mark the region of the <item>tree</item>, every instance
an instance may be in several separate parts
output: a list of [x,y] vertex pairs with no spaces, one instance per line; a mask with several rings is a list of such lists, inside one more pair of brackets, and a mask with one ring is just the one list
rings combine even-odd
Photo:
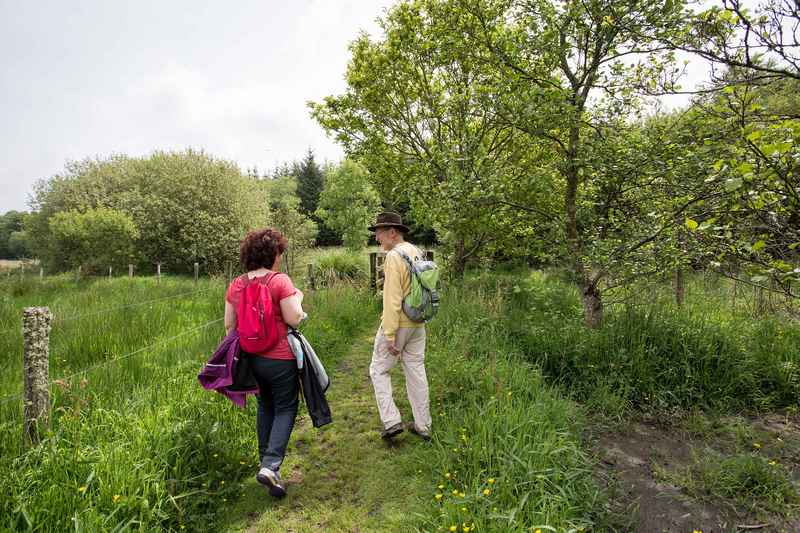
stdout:
[[306,215],[311,215],[317,210],[320,196],[324,186],[324,176],[322,171],[319,166],[315,161],[313,151],[309,149],[304,159],[299,163],[296,177],[297,179],[297,195],[300,200],[299,206],[302,212]]
[[199,262],[209,271],[223,271],[227,263],[237,256],[238,243],[248,229],[264,226],[267,216],[267,206],[259,192],[259,182],[243,177],[237,166],[230,162],[216,159],[202,152],[189,150],[182,152],[156,152],[142,159],[116,155],[109,158],[68,163],[63,173],[38,183],[34,192],[32,206],[35,210],[27,227],[34,251],[45,263],[64,264],[60,254],[65,251],[53,239],[49,221],[56,213],[74,210],[81,213],[90,209],[109,208],[130,215],[140,235],[136,242],[138,263],[149,270],[154,263],[163,263],[174,271],[191,272],[193,262]]
[[66,269],[81,266],[84,272],[103,271],[109,267],[121,268],[132,261],[136,252],[136,243],[139,233],[133,220],[129,215],[112,209],[102,207],[81,212],[76,210],[64,211],[55,214],[49,220],[49,224],[53,246],[57,251],[55,256],[58,261],[51,266],[56,269]]
[[[380,22],[386,37],[375,42],[363,34],[351,45],[351,59],[346,76],[348,87],[343,95],[326,97],[323,102],[309,104],[315,119],[342,144],[347,154],[368,169],[382,198],[392,204],[410,203],[414,219],[434,229],[449,256],[450,271],[456,276],[461,276],[469,260],[474,259],[496,236],[505,234],[504,224],[509,220],[493,216],[495,206],[504,193],[504,185],[530,175],[542,176],[535,171],[538,153],[524,135],[517,131],[494,112],[494,93],[490,83],[496,73],[485,57],[475,57],[474,42],[462,40],[460,33],[453,30],[453,24],[467,24],[458,2],[433,0],[400,3]],[[528,185],[524,192],[526,200],[550,187],[542,182]]]
[[297,182],[293,176],[285,176],[285,177],[263,181],[262,184],[265,197],[270,212],[268,224],[282,232],[287,238],[290,245],[282,260],[287,272],[293,272],[297,258],[303,251],[313,247],[319,229],[314,221],[300,211],[300,199],[297,194]]
[[10,234],[7,245],[8,247],[9,256],[13,258],[25,258],[30,257],[30,241],[27,232],[23,231],[15,231]]
[[[27,241],[22,234],[27,213],[11,210],[0,216],[0,258],[7,259],[15,259],[28,255]],[[19,234],[15,237],[12,244],[12,235]]]
[[326,176],[325,187],[320,198],[319,207],[316,214],[326,225],[343,236],[344,245],[352,250],[357,251],[363,248],[368,239],[370,234],[367,228],[381,206],[379,197],[369,182],[367,171],[364,167],[350,160],[345,160],[337,167],[330,169]]
[[[514,128],[541,142],[547,142],[560,158],[556,168],[563,183],[561,206],[557,217],[562,221],[568,266],[583,298],[585,324],[598,328],[603,318],[602,283],[629,256],[654,246],[667,230],[678,225],[683,211],[700,198],[689,198],[684,202],[666,204],[655,225],[644,226],[649,232],[627,242],[617,241],[615,232],[591,222],[604,220],[592,214],[606,202],[604,192],[625,191],[626,186],[608,188],[608,179],[618,182],[626,177],[592,155],[611,155],[601,147],[615,131],[636,116],[638,95],[674,88],[678,71],[674,66],[674,53],[661,43],[664,36],[677,35],[684,31],[686,14],[684,2],[672,1],[664,3],[641,0],[568,0],[558,3],[542,0],[488,0],[475,2],[459,1],[475,22],[466,26],[476,52],[490,57],[497,70],[493,85],[498,113]],[[636,190],[648,183],[645,172],[635,172]],[[611,237],[610,246],[597,246],[596,239]]]
[[796,97],[799,82],[792,78],[764,77],[758,70],[733,68],[730,74],[717,82],[716,91],[695,99],[691,112],[705,123],[705,129],[691,140],[695,143],[712,147],[704,182],[714,183],[724,192],[715,203],[705,206],[705,212],[693,214],[696,238],[701,240],[713,257],[709,264],[722,274],[771,290],[779,290],[790,296],[798,296],[795,285],[800,279],[800,171],[798,156],[800,152],[800,109]]

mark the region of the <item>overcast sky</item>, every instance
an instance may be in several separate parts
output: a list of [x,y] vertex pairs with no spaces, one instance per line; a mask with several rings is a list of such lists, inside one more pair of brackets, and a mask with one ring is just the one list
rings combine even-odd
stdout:
[[27,197],[35,180],[60,172],[67,160],[118,153],[145,155],[156,149],[202,148],[211,154],[236,161],[243,170],[256,164],[262,172],[277,164],[301,158],[309,147],[314,149],[319,161],[341,159],[342,152],[309,116],[305,103],[345,90],[343,77],[349,56],[347,46],[361,30],[378,35],[376,20],[395,0],[238,0],[234,2],[173,0],[103,1],[99,0],[37,1],[0,0],[0,212],[27,209]]

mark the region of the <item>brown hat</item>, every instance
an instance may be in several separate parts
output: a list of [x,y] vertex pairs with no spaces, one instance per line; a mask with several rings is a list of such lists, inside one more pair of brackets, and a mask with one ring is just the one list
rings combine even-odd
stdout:
[[402,223],[401,215],[393,212],[383,212],[379,214],[378,213],[376,221],[373,225],[368,227],[369,231],[375,232],[377,228],[393,227],[398,229],[404,233],[408,233],[410,229]]

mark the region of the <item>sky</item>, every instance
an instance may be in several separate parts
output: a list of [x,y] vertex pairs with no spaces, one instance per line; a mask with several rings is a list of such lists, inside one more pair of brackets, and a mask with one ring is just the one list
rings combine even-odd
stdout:
[[243,170],[256,165],[262,173],[284,162],[301,159],[310,147],[319,161],[339,161],[343,152],[310,117],[306,102],[343,92],[349,44],[362,30],[379,37],[378,19],[395,0],[253,0],[190,2],[186,0],[119,2],[91,0],[21,2],[17,0],[0,0],[0,212],[28,209],[27,202],[33,183],[62,171],[67,161],[120,153],[139,157],[157,150],[203,149],[214,156],[235,161]]

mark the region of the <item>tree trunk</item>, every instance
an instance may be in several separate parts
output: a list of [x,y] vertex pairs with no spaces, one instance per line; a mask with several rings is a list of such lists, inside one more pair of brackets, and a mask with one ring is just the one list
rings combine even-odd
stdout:
[[459,280],[463,278],[465,271],[467,258],[466,255],[465,244],[464,239],[459,237],[456,241],[454,246],[453,257],[450,268],[452,274],[454,278]]
[[600,293],[595,286],[584,282],[581,292],[584,309],[584,321],[586,326],[593,329],[598,329],[602,324],[604,310]]
[[578,235],[577,216],[577,192],[579,180],[578,164],[579,126],[577,122],[570,129],[569,141],[565,156],[564,174],[566,181],[564,204],[566,216],[565,223],[565,230],[569,252],[571,256],[573,272],[579,288],[584,308],[584,323],[588,328],[596,329],[601,326],[603,317],[603,306],[600,292],[597,288],[597,283],[590,280],[590,276],[581,258],[582,254],[581,243]]
[[680,307],[683,305],[685,293],[684,273],[682,268],[677,267],[674,273],[674,288],[676,305]]

